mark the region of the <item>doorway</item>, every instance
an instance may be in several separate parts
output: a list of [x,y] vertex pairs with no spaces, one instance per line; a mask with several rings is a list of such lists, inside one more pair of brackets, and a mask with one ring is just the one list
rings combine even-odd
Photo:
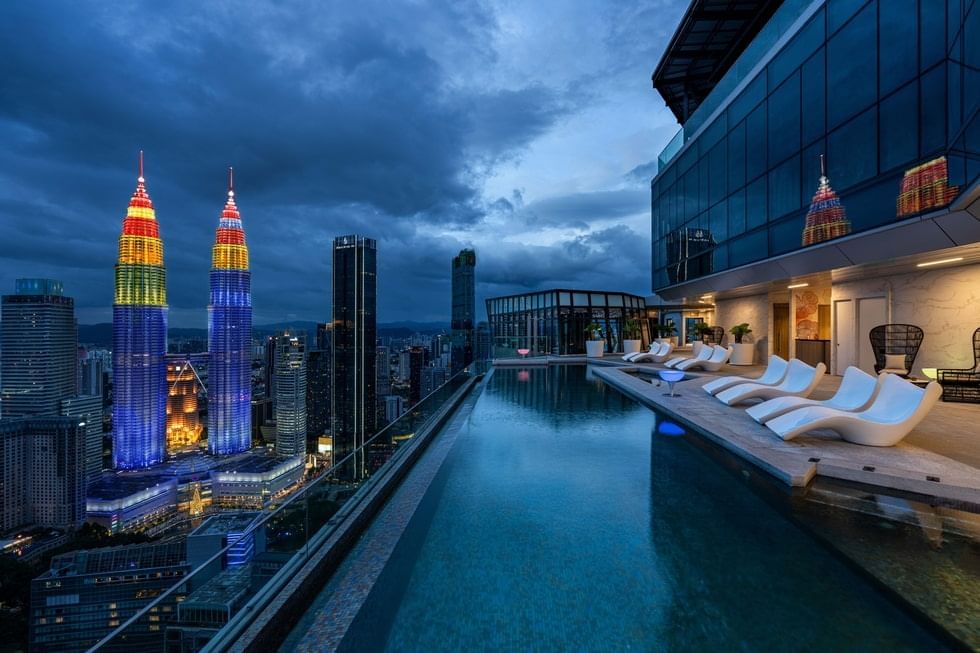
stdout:
[[846,368],[855,364],[856,360],[854,311],[853,300],[837,300],[833,302],[834,312],[833,328],[836,350],[834,374],[841,375]]
[[773,306],[773,323],[774,353],[779,356],[787,360],[790,358],[789,350],[790,322],[789,315],[789,303],[775,303]]

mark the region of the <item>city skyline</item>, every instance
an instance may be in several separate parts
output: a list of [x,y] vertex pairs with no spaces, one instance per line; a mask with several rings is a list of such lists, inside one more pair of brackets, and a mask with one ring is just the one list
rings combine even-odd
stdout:
[[[5,140],[0,220],[12,230],[0,247],[0,287],[9,287],[18,276],[65,279],[81,324],[111,322],[111,264],[121,196],[131,191],[135,152],[144,148],[166,250],[170,326],[207,328],[207,289],[200,281],[208,274],[214,195],[229,165],[235,166],[250,230],[255,324],[327,320],[331,300],[321,281],[330,278],[329,242],[340,233],[363,233],[392,255],[378,263],[379,321],[450,321],[449,280],[442,272],[446,260],[466,246],[483,253],[476,296],[480,320],[484,298],[549,286],[596,287],[606,273],[622,279],[622,290],[647,294],[650,281],[626,260],[647,260],[648,164],[677,127],[659,97],[643,84],[623,82],[647,77],[684,6],[681,2],[569,8],[560,27],[550,19],[556,8],[503,6],[356,8],[280,12],[277,8],[211,6],[164,14],[157,8],[64,7],[53,22],[49,11],[26,5],[0,8],[0,69],[8,83],[0,91],[0,132]],[[405,35],[405,23],[426,24],[426,30]],[[542,50],[553,54],[547,65],[540,65]],[[568,46],[588,42],[589,53]],[[181,48],[168,46],[179,31]],[[531,33],[514,34],[514,23]]]

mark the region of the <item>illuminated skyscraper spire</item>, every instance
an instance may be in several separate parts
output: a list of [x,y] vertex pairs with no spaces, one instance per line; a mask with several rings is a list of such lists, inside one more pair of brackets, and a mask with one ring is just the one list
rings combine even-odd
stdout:
[[219,221],[212,252],[212,268],[210,274],[209,331],[208,416],[208,439],[210,452],[214,454],[229,454],[248,450],[251,445],[251,305],[248,251],[239,211],[236,205],[233,184],[233,169],[229,168],[228,197]]
[[113,465],[119,469],[135,469],[147,467],[163,461],[165,450],[167,386],[165,357],[167,341],[166,274],[163,262],[163,250],[154,208],[145,186],[142,149],[139,156],[139,172],[136,189],[131,198],[119,240],[118,261],[115,267],[115,293],[113,313]]

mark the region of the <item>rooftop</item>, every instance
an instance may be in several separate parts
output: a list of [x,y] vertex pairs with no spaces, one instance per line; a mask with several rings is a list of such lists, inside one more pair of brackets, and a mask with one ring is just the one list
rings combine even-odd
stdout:
[[186,539],[180,538],[164,542],[140,544],[132,544],[86,550],[74,551],[56,556],[52,559],[50,569],[38,578],[59,577],[110,572],[131,572],[137,570],[173,566],[184,564],[186,560]]
[[653,85],[661,95],[679,122],[683,125],[707,96],[781,4],[783,0],[693,0],[665,51],[652,77]]

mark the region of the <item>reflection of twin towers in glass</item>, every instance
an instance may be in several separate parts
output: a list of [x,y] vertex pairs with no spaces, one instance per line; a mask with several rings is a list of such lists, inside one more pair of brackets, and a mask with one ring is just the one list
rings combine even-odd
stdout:
[[[167,332],[166,274],[163,262],[163,249],[153,204],[144,186],[143,155],[140,151],[139,178],[124,221],[115,273],[115,296],[113,310],[113,464],[118,469],[139,469],[162,462],[165,456],[167,387],[166,364]],[[251,398],[250,365],[251,321],[250,275],[244,231],[234,197],[233,182],[230,168],[228,197],[216,231],[210,275],[208,409],[209,449],[212,454],[229,454],[247,450],[251,444],[250,405]]]

